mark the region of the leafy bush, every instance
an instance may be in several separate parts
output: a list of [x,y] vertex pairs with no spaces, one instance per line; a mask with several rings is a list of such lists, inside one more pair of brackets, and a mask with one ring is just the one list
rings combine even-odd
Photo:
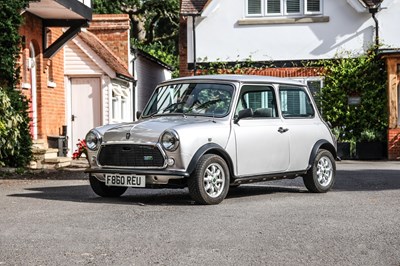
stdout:
[[29,1],[25,0],[13,1],[8,1],[0,0],[0,29],[2,33],[0,36],[0,166],[23,167],[29,163],[32,157],[32,153],[31,149],[32,143],[29,126],[29,104],[27,100],[16,87],[19,82],[19,69],[17,63],[20,53],[21,36],[19,35],[18,30],[22,22],[21,11],[27,6]]
[[[320,75],[325,77],[324,86],[317,95],[321,110],[325,120],[329,121],[336,130],[343,141],[360,141],[368,139],[370,141],[384,141],[388,118],[387,109],[386,82],[387,77],[384,62],[376,57],[375,51],[371,49],[367,54],[355,57],[350,53],[346,53],[332,60],[321,60],[316,65],[323,66],[324,72]],[[349,105],[348,101],[350,96],[355,96],[360,97],[361,101],[359,105]]]
[[29,132],[29,121],[28,114],[22,110],[27,110],[28,104],[26,99],[19,91],[13,90],[8,91],[0,88],[0,166],[24,167],[30,162],[32,156],[31,149],[32,143]]

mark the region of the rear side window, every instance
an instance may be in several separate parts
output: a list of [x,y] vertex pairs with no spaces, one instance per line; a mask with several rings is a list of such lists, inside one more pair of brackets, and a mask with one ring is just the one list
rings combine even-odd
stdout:
[[315,116],[315,112],[310,99],[308,95],[303,87],[283,85],[284,86],[280,86],[279,91],[282,115],[285,118],[300,118],[298,117],[306,118],[310,118]]

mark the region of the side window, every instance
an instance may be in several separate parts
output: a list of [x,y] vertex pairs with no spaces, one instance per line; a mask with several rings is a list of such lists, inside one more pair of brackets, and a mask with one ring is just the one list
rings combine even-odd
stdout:
[[253,118],[277,118],[276,99],[275,94],[273,88],[268,86],[244,85],[242,87],[239,102],[236,110],[236,114],[238,114],[240,110],[247,109],[251,109],[253,113]]
[[315,112],[310,99],[304,88],[295,86],[280,86],[279,92],[280,96],[282,116],[285,118],[303,117],[307,118],[308,117],[314,117]]

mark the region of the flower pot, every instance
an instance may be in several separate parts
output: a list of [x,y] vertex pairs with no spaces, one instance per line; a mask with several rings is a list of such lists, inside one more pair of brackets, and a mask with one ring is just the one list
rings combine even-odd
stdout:
[[384,159],[384,153],[385,149],[384,146],[385,146],[383,142],[357,142],[356,145],[356,158],[362,160],[377,160]]
[[337,156],[343,160],[351,159],[350,150],[350,143],[348,142],[338,142],[337,145]]

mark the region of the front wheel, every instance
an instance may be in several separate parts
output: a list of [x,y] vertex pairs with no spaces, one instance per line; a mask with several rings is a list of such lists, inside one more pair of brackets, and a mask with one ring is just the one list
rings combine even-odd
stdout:
[[329,151],[321,149],[318,152],[311,167],[307,173],[307,174],[303,176],[303,180],[306,187],[310,192],[319,193],[324,193],[330,190],[333,186],[335,181],[336,171],[336,166],[335,161],[332,155]]
[[190,196],[197,202],[201,204],[206,204],[210,205],[214,204],[218,204],[223,201],[226,196],[228,192],[229,186],[229,170],[226,163],[220,156],[212,154],[206,154],[200,158],[195,170],[188,180],[188,185]]
[[90,183],[91,187],[96,194],[102,197],[118,197],[122,195],[127,189],[126,187],[116,187],[106,186],[104,182],[99,181],[95,176],[90,175],[89,178]]

